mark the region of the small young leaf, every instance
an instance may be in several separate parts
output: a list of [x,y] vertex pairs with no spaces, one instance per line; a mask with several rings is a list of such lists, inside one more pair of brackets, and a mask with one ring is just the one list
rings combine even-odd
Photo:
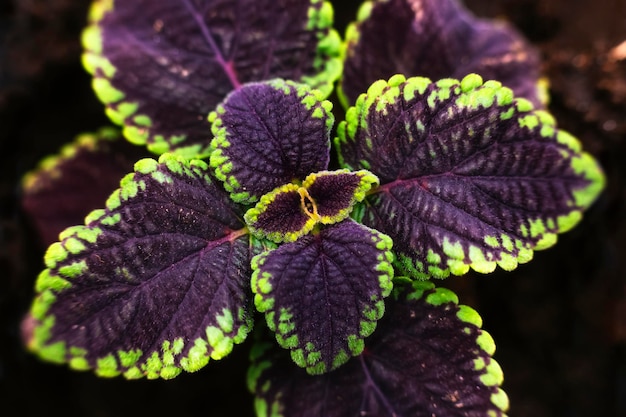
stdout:
[[339,125],[337,143],[342,164],[352,169],[366,168],[379,177],[382,184],[365,201],[359,212],[363,223],[393,238],[398,267],[414,276],[446,278],[450,273],[457,275],[465,274],[470,267],[479,272],[491,272],[498,264],[507,271],[531,259],[534,250],[545,249],[555,243],[557,234],[569,230],[580,220],[583,210],[590,206],[603,188],[604,178],[601,169],[591,156],[581,151],[579,142],[570,135],[557,129],[553,118],[545,111],[535,111],[526,99],[513,99],[511,90],[494,81],[482,82],[482,78],[474,74],[459,81],[447,79],[432,84],[427,78],[395,76],[388,81],[378,81],[347,112],[346,121]]
[[384,312],[384,299],[392,289],[391,240],[386,236],[349,220],[322,229],[319,233],[304,236],[295,242],[284,244],[276,249],[253,258],[252,265],[253,270],[252,289],[255,294],[255,304],[258,310],[265,313],[268,325],[273,330],[280,345],[290,350],[293,361],[311,374],[320,374],[335,369],[363,350],[363,339],[372,333]]
[[190,157],[206,154],[210,138],[206,116],[229,92],[246,82],[266,80],[279,77],[304,82],[328,95],[341,70],[339,55],[341,40],[332,27],[333,10],[329,2],[318,0],[245,0],[229,1],[207,0],[161,0],[157,2],[145,0],[95,0],[90,15],[90,26],[83,32],[84,66],[94,76],[93,87],[107,108],[107,113],[114,122],[125,126],[124,135],[132,142],[147,145],[150,150],[159,154],[173,149]]
[[306,192],[303,188],[295,184],[287,184],[263,196],[257,205],[247,211],[244,217],[251,233],[257,236],[266,238],[276,243],[287,242],[292,242],[311,231],[317,222],[315,218],[311,217],[304,208],[306,202],[304,201],[307,197]]
[[360,94],[365,92],[370,84],[380,79],[387,79],[398,72],[407,76],[425,76],[433,79],[460,78],[470,73],[478,73],[486,79],[496,79],[515,91],[516,96],[529,99],[536,105],[540,105],[538,85],[540,64],[538,53],[511,27],[503,23],[479,19],[470,14],[457,0],[381,0],[365,2],[360,12],[358,21],[348,28],[346,34],[346,50],[343,74],[340,83],[341,95],[346,105],[353,105]]
[[246,212],[244,218],[252,233],[278,243],[283,242],[291,242],[308,233],[319,223],[330,224],[339,222],[348,217],[355,203],[362,201],[366,194],[372,186],[378,184],[378,179],[367,171],[350,172],[346,169],[336,171],[324,171],[312,174],[307,177],[301,186],[294,184],[286,184],[263,196],[257,205]]
[[336,223],[346,218],[350,213],[355,203],[362,201],[373,186],[378,185],[378,179],[372,174],[364,170],[353,172],[346,170],[340,170],[336,171],[325,171],[312,174],[307,177],[302,186],[307,189],[309,195],[315,206],[315,213],[321,223],[326,224]]
[[319,92],[303,84],[278,79],[267,82],[247,84],[230,94],[209,117],[214,136],[210,161],[217,177],[223,181],[233,200],[244,204],[256,202],[263,195],[278,187],[296,180],[302,181],[307,175],[327,168],[329,160],[330,132],[334,122],[331,103],[323,99]]
[[76,369],[93,369],[99,376],[115,376],[121,374],[128,378],[172,378],[183,370],[194,371],[204,366],[210,358],[218,359],[228,354],[234,344],[244,341],[252,323],[248,292],[250,275],[250,243],[241,218],[242,214],[208,175],[208,168],[203,161],[186,161],[165,153],[159,160],[143,159],[135,165],[136,172],[125,177],[120,188],[109,197],[106,209],[93,211],[87,218],[84,226],[69,227],[60,235],[61,241],[50,246],[45,257],[47,269],[40,274],[36,286],[37,294],[28,319],[34,327],[31,334],[26,335],[27,345],[44,359],[69,365]]
[[80,223],[89,212],[98,207],[119,185],[119,180],[131,170],[135,161],[148,155],[145,148],[134,146],[123,140],[119,132],[112,128],[102,128],[96,132],[82,134],[76,138],[74,142],[63,147],[59,154],[43,159],[37,168],[26,175],[23,180],[22,206],[38,231],[41,242],[46,246],[58,240],[59,233],[67,227]]
[[287,417],[333,417],[356,416],[397,417],[451,417],[484,416],[503,417],[508,405],[508,396],[499,388],[504,377],[497,362],[491,358],[495,349],[491,336],[481,329],[481,320],[478,314],[469,307],[457,304],[458,298],[449,290],[433,288],[432,282],[414,282],[413,286],[400,284],[387,302],[387,312],[379,324],[377,331],[368,339],[363,353],[335,371],[320,376],[311,376],[294,366],[283,351],[274,347],[272,343],[259,343],[252,349],[252,364],[248,376],[249,389],[256,395],[255,403],[257,414]]

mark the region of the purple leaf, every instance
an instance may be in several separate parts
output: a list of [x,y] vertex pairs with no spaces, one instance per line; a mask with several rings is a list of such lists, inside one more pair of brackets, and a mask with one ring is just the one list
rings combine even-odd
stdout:
[[276,338],[280,345],[290,350],[293,361],[312,374],[320,374],[339,367],[351,357],[360,354],[363,348],[363,339],[372,333],[384,312],[383,298],[391,292],[393,272],[391,265],[391,241],[387,236],[358,224],[350,219],[301,238],[295,242],[284,244],[276,249],[253,258],[252,265],[253,270],[252,289],[255,294],[255,305],[260,312],[265,312],[267,322],[270,329],[276,332]]
[[251,249],[240,211],[212,181],[205,162],[184,160],[165,153],[159,160],[143,159],[135,165],[136,172],[125,177],[120,188],[111,195],[104,210],[96,210],[87,217],[85,226],[70,227],[61,234],[61,241],[50,246],[45,257],[47,269],[40,274],[36,287],[38,293],[28,319],[32,332],[26,336],[28,347],[49,361],[65,363],[76,369],[94,369],[99,376],[115,376],[121,374],[128,378],[174,378],[181,370],[194,371],[204,366],[210,358],[219,359],[231,351],[233,344],[244,340],[252,324],[249,291]]
[[353,172],[346,170],[340,170],[336,171],[325,171],[312,174],[304,181],[303,186],[307,191],[314,206],[315,217],[323,224],[330,224],[338,222],[346,218],[350,214],[355,203],[361,202],[372,188],[378,185],[378,179],[368,171],[364,170]]
[[365,2],[360,12],[358,21],[347,29],[346,37],[347,49],[340,87],[345,104],[354,105],[359,94],[364,93],[372,82],[400,73],[406,76],[424,76],[434,79],[451,78],[461,78],[470,73],[478,73],[486,79],[494,79],[513,89],[517,96],[529,99],[537,106],[541,104],[538,86],[540,62],[537,52],[511,27],[502,22],[489,21],[476,18],[455,0],[389,0]]
[[141,157],[148,156],[146,150],[123,141],[118,131],[111,128],[102,128],[98,132],[82,134],[71,144],[64,147],[58,155],[45,158],[36,169],[25,176],[23,184],[22,206],[30,218],[39,234],[41,242],[46,246],[58,240],[59,233],[67,227],[80,223],[89,212],[98,207],[119,185],[119,180],[132,169],[134,162]]
[[114,122],[125,126],[124,135],[134,143],[146,144],[151,151],[159,154],[171,150],[190,156],[202,155],[208,151],[210,134],[206,116],[231,91],[244,83],[280,77],[304,82],[328,95],[341,70],[339,56],[340,38],[332,28],[332,6],[325,1],[272,0],[161,0],[157,2],[145,0],[100,0],[95,2],[90,15],[90,24],[83,34],[84,55],[83,61],[86,68],[94,77],[94,89],[107,108],[107,113]]
[[252,234],[261,238],[265,238],[277,243],[286,242],[292,242],[311,231],[318,221],[307,213],[306,204],[307,195],[305,189],[295,184],[287,184],[263,196],[257,205],[246,212],[244,218]]
[[412,286],[402,285],[387,302],[387,312],[379,324],[378,329],[367,341],[364,353],[333,372],[317,376],[311,376],[294,366],[285,353],[270,343],[257,344],[252,353],[253,363],[248,376],[249,387],[256,396],[255,406],[259,415],[265,415],[266,410],[284,417],[332,417],[355,416],[390,417],[430,417],[503,416],[508,406],[508,396],[499,388],[503,378],[501,368],[491,357],[496,349],[491,336],[481,329],[482,321],[476,311],[459,303],[456,295],[445,289],[435,289],[431,282],[414,282]]
[[307,175],[327,168],[329,160],[330,132],[334,122],[331,103],[323,99],[319,92],[303,84],[277,79],[268,82],[247,84],[227,97],[209,117],[214,135],[210,160],[216,176],[223,181],[233,200],[244,204],[255,202],[263,195],[282,185],[304,179]]
[[318,223],[329,224],[340,222],[349,216],[355,203],[362,201],[366,194],[373,186],[378,184],[378,179],[367,171],[350,172],[346,169],[336,171],[326,171],[310,174],[300,186],[296,184],[286,184],[263,196],[257,205],[246,212],[244,218],[249,227],[250,232],[262,238],[266,238],[276,243],[285,242],[291,242],[310,232]]
[[533,249],[544,249],[556,243],[556,235],[575,226],[585,209],[591,205],[604,186],[604,176],[596,161],[589,155],[581,151],[579,142],[570,135],[556,128],[554,119],[545,111],[535,111],[526,99],[513,99],[512,91],[493,81],[484,82],[478,75],[469,75],[461,81],[445,79],[435,83],[420,77],[405,79],[401,76],[377,82],[347,112],[346,121],[339,124],[337,144],[343,164],[352,169],[366,168],[380,178],[381,186],[365,200],[365,206],[359,210],[364,224],[392,237],[398,268],[423,278],[465,274],[470,268],[480,272],[491,272],[498,265],[507,270],[532,259]]

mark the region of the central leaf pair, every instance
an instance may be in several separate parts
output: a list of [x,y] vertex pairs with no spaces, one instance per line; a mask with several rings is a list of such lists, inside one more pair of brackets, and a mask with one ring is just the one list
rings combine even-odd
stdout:
[[291,183],[282,186],[263,196],[256,206],[248,211],[244,217],[252,233],[260,237],[264,237],[277,243],[294,241],[313,230],[316,224],[333,224],[345,219],[350,213],[355,203],[362,201],[366,194],[378,181],[377,177],[367,171],[350,172],[346,169],[332,172],[326,171],[309,175],[301,185]]

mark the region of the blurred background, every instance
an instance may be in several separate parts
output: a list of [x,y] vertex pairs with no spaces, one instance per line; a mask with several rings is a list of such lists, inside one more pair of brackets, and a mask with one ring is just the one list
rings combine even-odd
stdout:
[[[577,228],[561,236],[556,247],[536,253],[534,261],[510,273],[499,271],[488,276],[470,275],[441,282],[458,292],[462,303],[475,307],[484,318],[484,328],[494,336],[498,350],[495,356],[505,372],[504,388],[511,400],[510,417],[625,417],[626,411],[626,0],[466,0],[466,5],[479,16],[504,19],[512,23],[542,52],[543,70],[551,85],[550,108],[560,127],[574,134],[605,168],[608,187]],[[108,380],[42,362],[24,350],[19,337],[19,323],[32,301],[34,280],[41,269],[44,249],[20,206],[20,180],[43,157],[55,153],[79,133],[110,124],[91,89],[90,78],[80,64],[79,34],[85,24],[88,0],[4,0],[0,2],[0,220],[0,414],[4,417],[55,414],[69,416],[195,415],[212,416],[252,416],[252,399],[245,387],[247,347],[237,347],[231,357],[193,374],[185,374],[171,381],[140,381]],[[347,22],[353,20],[360,1],[338,0],[334,3],[336,26],[342,34]]]

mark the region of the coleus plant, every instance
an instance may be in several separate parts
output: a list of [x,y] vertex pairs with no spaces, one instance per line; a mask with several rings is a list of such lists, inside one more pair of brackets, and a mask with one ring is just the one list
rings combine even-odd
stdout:
[[[93,88],[127,140],[161,156],[140,159],[100,209],[89,212],[83,225],[67,227],[45,253],[46,268],[37,279],[35,300],[23,326],[27,346],[44,359],[109,377],[172,379],[184,371],[199,371],[211,360],[223,359],[257,327],[248,380],[259,415],[307,416],[410,416],[503,415],[508,406],[500,368],[492,356],[496,347],[475,310],[460,304],[456,295],[430,281],[473,271],[511,270],[532,259],[533,251],[553,246],[557,234],[573,228],[604,187],[600,166],[542,107],[536,55],[512,29],[474,18],[454,0],[394,0],[365,2],[344,43],[332,28],[332,6],[320,0],[244,1],[99,1],[94,3],[84,38],[84,65],[94,76]],[[54,210],[53,192],[85,169],[98,169],[109,178],[126,171],[129,161],[111,165],[116,134],[105,128],[28,177],[24,205],[36,220],[47,214],[57,226],[74,220],[75,212]],[[339,76],[339,96],[346,108],[345,119],[336,125],[329,96]],[[48,222],[39,221],[42,232],[51,233]]]

